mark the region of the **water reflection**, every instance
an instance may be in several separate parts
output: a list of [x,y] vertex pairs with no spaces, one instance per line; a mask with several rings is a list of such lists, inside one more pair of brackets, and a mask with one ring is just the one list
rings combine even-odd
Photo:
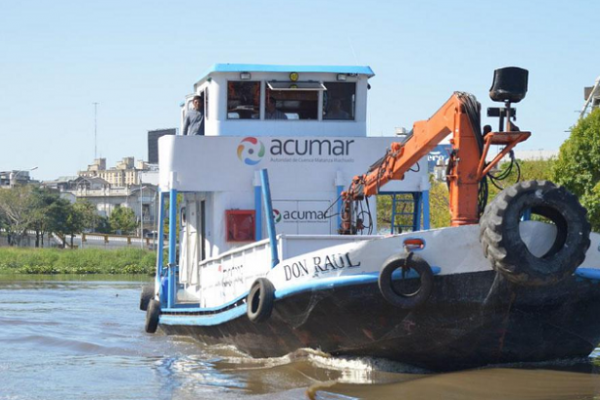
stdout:
[[444,374],[437,374],[381,359],[335,357],[316,351],[299,351],[284,357],[265,359],[252,359],[228,346],[206,346],[184,337],[168,337],[162,334],[150,335],[143,333],[144,315],[138,309],[140,288],[144,280],[123,277],[110,281],[79,280],[73,277],[41,279],[0,278],[0,400],[17,399],[183,399],[303,399],[309,397],[320,399],[587,399],[600,398],[600,379],[595,363],[600,351],[595,352],[590,360],[570,360],[561,362],[505,366]]

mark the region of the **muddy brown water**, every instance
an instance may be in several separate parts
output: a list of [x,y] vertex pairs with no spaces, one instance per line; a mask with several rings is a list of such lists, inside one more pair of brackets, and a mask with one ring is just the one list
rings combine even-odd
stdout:
[[595,367],[598,349],[590,358],[538,364],[499,366],[445,374],[437,374],[381,359],[339,358],[313,351],[300,351],[285,357],[259,360],[250,358],[229,347],[205,346],[187,338],[144,334],[144,313],[138,310],[140,288],[144,282],[130,277],[41,277],[0,277],[0,400],[57,399],[109,400],[122,399],[220,399],[403,399],[600,399],[600,368]]

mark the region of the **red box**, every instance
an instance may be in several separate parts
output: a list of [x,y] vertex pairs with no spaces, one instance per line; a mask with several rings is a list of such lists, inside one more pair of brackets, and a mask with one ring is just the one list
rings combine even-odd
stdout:
[[227,242],[246,242],[255,240],[255,210],[226,210],[226,214]]

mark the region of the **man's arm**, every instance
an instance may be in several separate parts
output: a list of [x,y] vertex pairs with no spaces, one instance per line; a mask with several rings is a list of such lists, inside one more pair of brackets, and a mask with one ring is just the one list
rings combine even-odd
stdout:
[[190,124],[189,121],[189,116],[186,112],[186,115],[184,121],[183,130],[182,135],[187,135],[188,129]]

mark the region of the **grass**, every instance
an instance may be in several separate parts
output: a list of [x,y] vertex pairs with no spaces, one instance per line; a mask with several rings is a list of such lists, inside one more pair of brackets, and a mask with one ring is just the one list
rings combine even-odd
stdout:
[[131,248],[114,250],[92,249],[69,250],[53,249],[6,248],[0,248],[0,274],[139,274],[149,274],[155,271],[156,256],[154,252]]

